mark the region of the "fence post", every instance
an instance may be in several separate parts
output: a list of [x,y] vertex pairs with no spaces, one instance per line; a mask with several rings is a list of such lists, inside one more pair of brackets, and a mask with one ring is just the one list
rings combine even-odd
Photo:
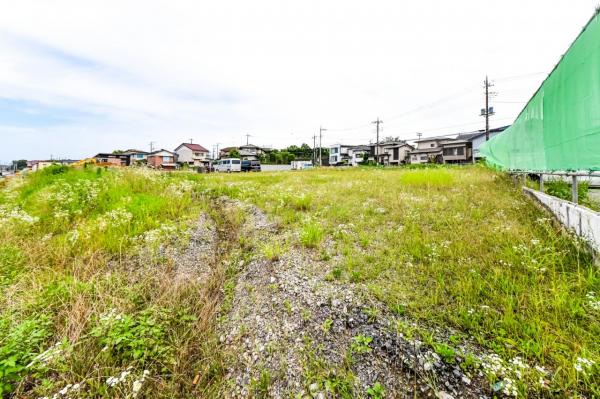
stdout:
[[539,177],[539,191],[543,193],[544,191],[544,174],[540,174]]
[[578,186],[577,177],[578,176],[574,175],[572,177],[572,202],[576,203],[577,205],[578,201]]

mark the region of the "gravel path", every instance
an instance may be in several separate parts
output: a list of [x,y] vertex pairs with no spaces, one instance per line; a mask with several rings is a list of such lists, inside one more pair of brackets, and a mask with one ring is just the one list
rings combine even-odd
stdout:
[[[246,265],[238,278],[232,309],[222,327],[221,341],[230,352],[229,391],[226,396],[231,398],[260,397],[285,398],[289,397],[322,398],[340,396],[343,389],[350,388],[352,397],[367,397],[367,389],[378,382],[385,387],[386,397],[416,397],[436,397],[441,398],[486,397],[485,384],[463,373],[458,366],[446,364],[433,352],[420,342],[407,340],[394,331],[395,319],[359,285],[341,284],[327,278],[328,264],[317,259],[313,251],[291,246],[279,260],[267,261],[256,248],[251,262]],[[257,208],[251,207],[247,226],[257,245],[274,240],[294,240],[293,236],[281,234],[275,225]],[[363,351],[353,348],[353,342],[361,336],[373,339]],[[338,395],[331,394],[331,389],[338,389]]]

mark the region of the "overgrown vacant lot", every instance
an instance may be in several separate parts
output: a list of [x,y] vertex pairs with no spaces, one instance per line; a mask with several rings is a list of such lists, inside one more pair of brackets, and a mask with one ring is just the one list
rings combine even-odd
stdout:
[[225,396],[340,397],[487,396],[568,396],[591,397],[599,396],[600,281],[596,265],[584,246],[562,231],[503,175],[474,165],[465,168],[319,170],[300,172],[225,175],[169,174],[139,170],[121,170],[52,168],[6,183],[0,192],[0,390],[5,396],[34,397],[61,395],[71,397],[221,397]]

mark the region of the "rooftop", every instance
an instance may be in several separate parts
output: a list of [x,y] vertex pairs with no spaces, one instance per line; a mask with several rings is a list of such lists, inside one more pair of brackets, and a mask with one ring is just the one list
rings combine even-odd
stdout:
[[198,144],[188,143],[183,143],[176,148],[177,149],[178,149],[183,146],[187,147],[188,148],[193,151],[200,152],[209,152],[207,149],[202,146]]

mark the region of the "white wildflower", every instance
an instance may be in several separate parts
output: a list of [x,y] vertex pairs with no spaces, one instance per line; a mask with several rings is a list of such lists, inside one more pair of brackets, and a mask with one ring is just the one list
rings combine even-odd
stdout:
[[591,291],[586,294],[586,295],[590,307],[595,310],[600,310],[600,301],[596,296],[595,292]]
[[132,387],[132,394],[134,398],[138,395],[141,389],[143,384],[142,381],[138,380],[135,380]]
[[10,223],[16,223],[33,224],[38,222],[40,218],[30,215],[24,211],[18,206],[12,207],[5,205],[0,205],[0,226]]
[[58,342],[43,352],[37,355],[26,367],[29,368],[33,366],[34,364],[39,363],[46,365],[53,359],[60,355],[63,351],[61,342]]
[[73,230],[67,233],[67,239],[71,245],[75,244],[79,239],[80,235],[78,230]]
[[69,390],[72,386],[72,384],[69,384],[64,387],[64,388],[59,391],[59,394],[64,396],[65,395],[67,394]]
[[117,385],[119,383],[119,379],[117,377],[111,376],[107,378],[106,383],[109,387],[113,387]]
[[518,393],[517,389],[513,380],[509,378],[504,378],[503,381],[503,387],[502,391],[505,395],[510,396],[517,397]]
[[575,364],[574,365],[575,370],[580,373],[586,375],[588,371],[590,371],[595,364],[595,361],[586,358],[578,357]]
[[118,208],[113,210],[112,210],[105,213],[99,217],[97,223],[100,230],[105,230],[109,227],[119,227],[130,223],[133,218],[132,214],[123,208]]

